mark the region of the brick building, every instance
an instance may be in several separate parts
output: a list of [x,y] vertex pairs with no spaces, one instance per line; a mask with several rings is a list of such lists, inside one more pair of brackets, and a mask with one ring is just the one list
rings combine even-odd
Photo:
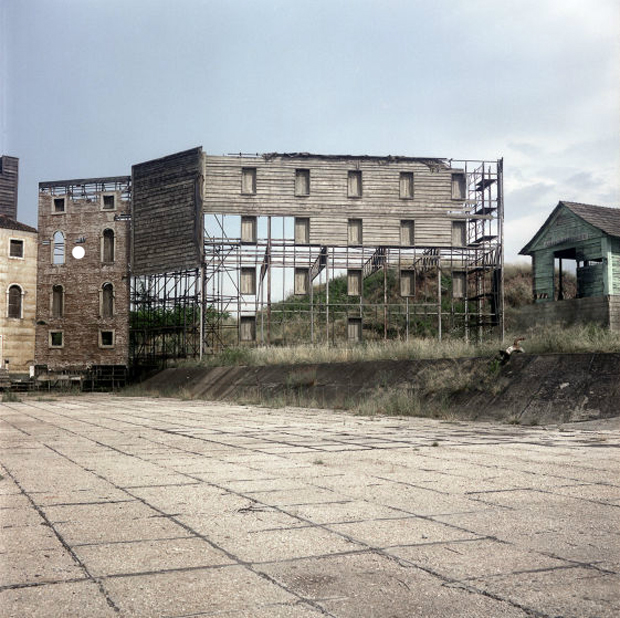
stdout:
[[128,361],[128,297],[129,177],[115,177],[39,183],[39,218],[38,293],[35,361],[53,371],[80,370],[94,366],[126,366]]

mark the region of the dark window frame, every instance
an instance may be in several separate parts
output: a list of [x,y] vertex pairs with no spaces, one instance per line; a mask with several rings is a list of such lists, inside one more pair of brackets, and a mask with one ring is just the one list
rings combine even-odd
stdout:
[[[25,243],[23,239],[11,238],[9,240],[9,257],[13,259],[24,259],[25,249]],[[18,255],[14,253],[14,247],[20,247],[20,251]]]
[[7,296],[7,317],[10,319],[16,319],[20,320],[23,319],[23,298],[24,292],[22,287],[17,284],[12,284],[8,287]]
[[[48,348],[64,348],[65,343],[64,336],[64,330],[53,330],[48,332]],[[58,336],[60,337],[60,343],[54,343],[54,339]]]

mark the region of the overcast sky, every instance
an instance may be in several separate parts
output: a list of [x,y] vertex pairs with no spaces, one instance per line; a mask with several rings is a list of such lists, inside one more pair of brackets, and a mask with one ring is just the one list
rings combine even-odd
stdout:
[[611,206],[620,205],[620,2],[614,0],[442,0],[95,0],[0,0],[0,153],[20,157],[19,220],[36,226],[37,183],[46,180],[130,174],[131,164],[201,145],[207,153],[304,151],[325,154],[369,154],[505,160],[506,260],[512,262],[560,199]]

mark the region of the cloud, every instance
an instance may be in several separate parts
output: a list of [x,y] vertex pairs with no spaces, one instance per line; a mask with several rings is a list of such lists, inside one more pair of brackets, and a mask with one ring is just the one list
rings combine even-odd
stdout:
[[545,222],[552,210],[552,207],[546,212],[541,211],[537,213],[511,219],[509,225],[506,226],[504,247],[505,257],[505,261],[509,263],[517,261],[524,261],[530,259],[519,255],[519,251],[527,244]]

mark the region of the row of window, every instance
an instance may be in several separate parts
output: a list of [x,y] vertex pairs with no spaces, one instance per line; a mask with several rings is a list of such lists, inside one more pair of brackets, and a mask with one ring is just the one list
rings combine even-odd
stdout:
[[[257,216],[241,216],[241,242],[252,244],[257,242]],[[347,241],[349,246],[358,246],[363,244],[363,220],[355,218],[347,220]],[[310,244],[310,219],[303,217],[295,217],[294,226],[294,239],[296,244]],[[415,246],[415,220],[400,220],[400,246]],[[452,221],[452,245],[456,247],[466,246],[466,221]]]
[[[17,284],[12,284],[7,291],[7,317],[13,319],[23,319],[23,302],[24,290]],[[110,318],[114,317],[115,305],[115,294],[114,285],[109,282],[105,282],[101,287],[99,291],[99,316],[102,318]],[[65,313],[65,293],[63,285],[53,285],[51,297],[51,314],[53,318],[63,318]]]
[[[98,330],[98,348],[114,348],[116,343],[115,338],[115,330]],[[65,344],[64,331],[58,330],[48,331],[48,346],[51,348],[64,348]],[[84,341],[80,341],[80,345],[82,345]]]
[[[109,282],[105,282],[99,290],[99,316],[104,319],[114,317],[115,307],[115,294],[114,285]],[[63,318],[65,314],[65,291],[63,285],[52,285],[51,304],[51,314],[52,318]]]
[[[294,193],[295,197],[307,197],[311,195],[310,169],[295,169]],[[255,195],[257,191],[257,167],[243,167],[241,171],[241,195]],[[363,178],[361,170],[348,170],[347,175],[347,198],[363,198]],[[414,173],[409,171],[401,171],[399,177],[399,191],[400,199],[414,199]],[[452,199],[466,199],[466,183],[465,174],[461,172],[452,173]]]
[[[109,210],[111,211],[116,210],[116,194],[102,194],[100,197],[100,206],[101,210]],[[54,197],[52,203],[52,214],[63,214],[67,212],[67,196],[60,196],[58,197]]]
[[[252,342],[256,341],[256,316],[241,316],[239,323],[239,339],[243,342]],[[358,317],[347,317],[347,338],[351,341],[360,341],[362,338],[362,319]]]
[[[245,295],[255,295],[257,290],[256,285],[256,267],[242,267],[240,274],[240,294]],[[310,290],[310,269],[305,267],[294,268],[294,295],[307,295]],[[363,273],[362,269],[347,269],[347,296],[358,296],[362,293]],[[405,297],[415,296],[415,271],[403,269],[400,273],[400,296]],[[453,283],[452,291],[454,298],[463,298],[465,274],[461,272],[454,272],[452,279]]]
[[[101,239],[101,263],[113,263],[115,260],[115,232],[111,229],[105,229],[102,234]],[[65,263],[66,259],[66,245],[65,236],[62,231],[56,231],[53,236],[52,264],[57,265],[61,265]],[[78,259],[84,256],[84,253],[76,253],[75,248],[73,254]]]

